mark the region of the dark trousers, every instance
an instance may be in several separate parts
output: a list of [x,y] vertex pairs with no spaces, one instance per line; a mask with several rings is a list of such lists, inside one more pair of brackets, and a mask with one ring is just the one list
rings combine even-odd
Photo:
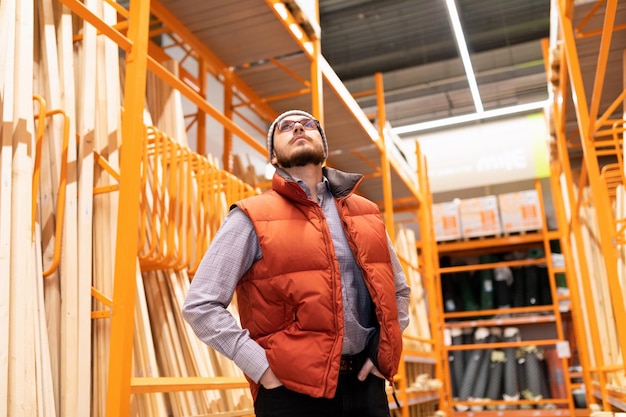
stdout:
[[254,405],[256,417],[386,417],[390,416],[384,380],[371,374],[362,382],[357,379],[358,368],[356,371],[343,373],[340,374],[336,395],[333,399],[315,398],[288,390],[283,386],[269,390],[261,387]]

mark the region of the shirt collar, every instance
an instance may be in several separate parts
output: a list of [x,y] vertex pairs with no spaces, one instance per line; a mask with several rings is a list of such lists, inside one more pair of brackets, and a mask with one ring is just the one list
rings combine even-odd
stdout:
[[[327,178],[323,175],[322,181],[317,184],[316,183],[316,187],[318,202],[321,206],[326,196],[330,191],[330,184]],[[301,179],[296,177],[292,177],[295,182],[303,189],[308,197],[312,199],[312,195],[309,186]]]

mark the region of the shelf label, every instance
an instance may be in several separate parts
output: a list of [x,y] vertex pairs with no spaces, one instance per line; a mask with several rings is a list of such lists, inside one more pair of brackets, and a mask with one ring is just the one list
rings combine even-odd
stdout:
[[562,359],[563,358],[570,358],[571,356],[570,346],[568,341],[561,341],[556,344],[556,349],[557,357]]

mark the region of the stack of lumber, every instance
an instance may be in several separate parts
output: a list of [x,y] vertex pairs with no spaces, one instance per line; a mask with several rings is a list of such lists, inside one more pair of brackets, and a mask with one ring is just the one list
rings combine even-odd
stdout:
[[409,313],[410,317],[410,324],[404,332],[405,339],[404,344],[405,348],[420,351],[432,351],[432,343],[426,342],[432,339],[429,321],[428,303],[422,277],[419,270],[415,231],[400,224],[396,226],[396,237],[395,248],[404,270],[409,285],[411,289],[411,300]]
[[[80,417],[105,415],[111,335],[110,328],[117,232],[119,170],[122,146],[121,127],[124,73],[118,46],[92,26],[75,17],[66,6],[55,0],[18,1],[4,0],[0,3],[0,98],[1,124],[0,188],[0,416]],[[198,341],[179,314],[189,280],[232,202],[258,192],[232,175],[219,169],[213,158],[195,154],[188,149],[180,95],[152,77],[147,111],[146,146],[142,182],[141,230],[119,233],[141,233],[136,279],[137,289],[133,359],[135,376],[242,376],[232,363]],[[206,415],[221,412],[252,414],[248,390],[240,390],[141,394],[132,397],[131,416],[173,416]],[[120,10],[104,0],[84,0],[83,6],[108,24],[116,24]],[[147,256],[152,244],[156,251]]]
[[[597,213],[592,203],[591,189],[587,187],[582,190],[580,212],[579,212],[583,245],[584,260],[579,259],[576,263],[579,269],[576,274],[577,284],[581,290],[581,309],[584,317],[585,329],[588,336],[587,349],[589,350],[592,369],[601,365],[610,367],[623,366],[622,354],[617,337],[617,322],[613,311],[610,291],[606,271],[605,262],[609,261],[604,255],[601,248]],[[614,215],[618,225],[626,220],[626,214],[622,212],[624,204],[623,187],[617,187],[615,199]],[[615,388],[626,387],[626,380],[621,372],[607,372],[606,377],[606,384]],[[626,291],[624,284],[624,247],[620,244],[618,262],[621,267],[620,278],[622,285],[622,291]],[[597,346],[592,345],[591,338],[592,326],[596,329],[600,342]],[[589,275],[584,277],[579,265],[581,261],[586,262]],[[589,312],[588,305],[594,310]],[[596,356],[602,363],[597,363]]]
[[51,390],[23,390],[24,386],[39,387],[49,387],[50,373],[50,357],[48,353],[44,310],[41,301],[43,297],[43,279],[37,261],[41,259],[40,230],[33,236],[32,219],[30,215],[32,203],[31,189],[34,171],[35,129],[33,118],[33,74],[39,69],[34,67],[34,12],[32,2],[3,1],[0,5],[0,55],[0,107],[2,114],[0,129],[2,143],[0,163],[0,400],[0,414],[15,416],[38,415],[46,410],[54,411],[54,400]]
[[[622,299],[626,301],[626,208],[626,191],[624,187],[626,182],[626,173],[622,173],[621,183],[616,187],[615,194],[615,202],[614,207],[618,238],[618,254],[617,258],[618,266],[618,276],[622,295]],[[623,372],[619,372],[614,375],[612,383],[612,388],[623,395],[626,391],[626,377]],[[626,354],[620,348],[616,341],[615,343],[616,357],[616,362],[623,366]]]
[[[73,50],[71,14],[53,1],[20,2],[9,0],[0,4],[0,55],[0,107],[2,111],[2,131],[0,207],[1,272],[0,331],[0,405],[3,415],[18,416],[89,416],[90,380],[90,288],[91,270],[85,277],[78,274],[78,236],[77,155],[83,145],[76,146],[77,120],[74,67],[84,62],[84,54]],[[80,109],[80,115],[93,110],[93,106],[89,109]]]
[[[148,314],[144,319],[150,323],[151,332],[156,342],[156,357],[163,376],[242,376],[241,371],[228,360],[199,341],[182,317],[181,310],[190,280],[189,272],[196,269],[201,257],[228,211],[229,204],[239,199],[257,193],[254,189],[218,168],[214,158],[206,157],[193,153],[188,149],[180,94],[149,73],[147,105],[154,126],[148,128],[141,195],[141,245],[139,255]],[[252,403],[247,389],[168,394],[172,415],[181,416],[251,409]],[[177,73],[176,62],[166,63],[170,72]]]

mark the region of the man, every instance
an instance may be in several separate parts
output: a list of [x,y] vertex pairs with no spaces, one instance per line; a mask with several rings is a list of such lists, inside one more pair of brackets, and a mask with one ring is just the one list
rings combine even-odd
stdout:
[[[243,371],[249,381],[257,417],[304,416],[390,416],[384,380],[391,381],[398,368],[402,347],[401,333],[408,324],[409,287],[376,205],[354,193],[363,176],[323,167],[329,152],[326,137],[318,121],[305,111],[291,110],[279,115],[269,128],[267,142],[270,161],[276,167],[271,190],[236,203],[225,219],[194,276],[183,309],[183,314],[199,338],[235,362]],[[235,291],[242,329],[227,310]]]

